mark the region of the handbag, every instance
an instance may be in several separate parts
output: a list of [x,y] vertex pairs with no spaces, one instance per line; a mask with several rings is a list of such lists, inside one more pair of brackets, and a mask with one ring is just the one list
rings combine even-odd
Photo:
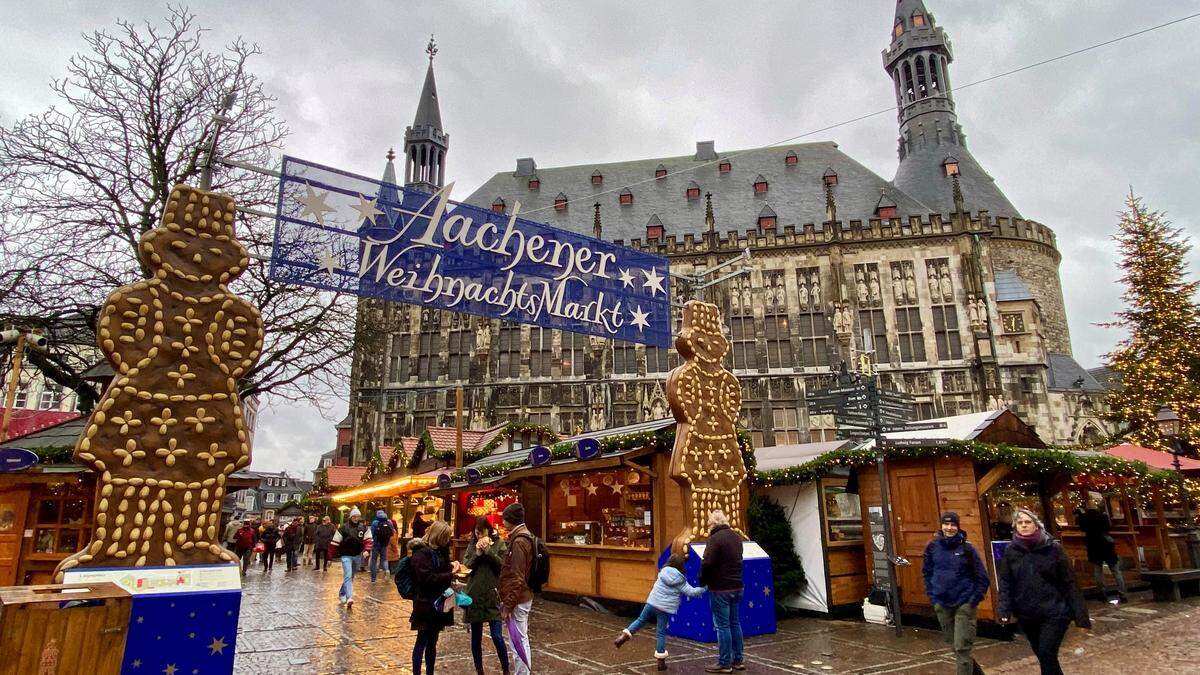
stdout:
[[277,542],[274,548],[277,550],[280,550],[284,548],[284,545],[282,537],[281,539],[277,540]]
[[255,544],[253,551],[256,553],[260,553],[265,552],[265,546],[263,542],[260,541]]

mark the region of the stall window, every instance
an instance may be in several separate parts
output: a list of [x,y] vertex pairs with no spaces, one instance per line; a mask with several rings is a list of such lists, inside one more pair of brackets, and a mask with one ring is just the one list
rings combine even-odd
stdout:
[[650,479],[637,471],[621,469],[617,470],[567,474],[551,477],[550,481],[547,541],[558,544],[581,545],[597,545],[649,550],[652,545],[652,492]]
[[1037,515],[1040,520],[1046,522],[1040,497],[1040,487],[1038,482],[1019,477],[1009,476],[987,492],[985,498],[992,539],[997,541],[1010,540],[1013,534],[1012,517],[1016,508],[1025,508]]
[[825,530],[827,542],[832,543],[851,541],[861,541],[863,537],[862,517],[859,494],[847,492],[848,478],[826,478],[821,481],[825,511]]
[[507,506],[518,501],[519,497],[514,490],[506,488],[492,488],[470,493],[460,493],[459,498],[459,511],[469,517],[457,517],[458,525],[457,536],[469,537],[479,516],[485,517],[492,526],[502,537],[507,538],[508,533],[503,524],[502,512]]
[[92,504],[92,491],[79,482],[51,484],[45,487],[37,502],[36,521],[34,526],[33,553],[39,555],[50,555],[63,556],[75,553],[90,539]]

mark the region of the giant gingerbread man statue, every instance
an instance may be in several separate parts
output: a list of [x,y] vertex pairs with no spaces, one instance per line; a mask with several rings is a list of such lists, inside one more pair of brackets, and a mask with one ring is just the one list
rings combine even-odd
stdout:
[[258,359],[264,334],[258,309],[229,291],[227,284],[243,272],[248,264],[247,250],[233,236],[234,204],[230,197],[178,185],[171,192],[160,226],[143,234],[138,246],[142,260],[154,277],[115,290],[104,303],[98,323],[98,344],[115,371],[115,378],[96,407],[75,449],[76,462],[92,468],[100,478],[93,539],[80,551],[61,562],[55,576],[75,567],[185,565],[237,560],[219,544],[218,527],[227,476],[250,462],[248,439],[237,384]]
[[736,377],[723,367],[722,360],[729,347],[729,341],[723,334],[720,310],[714,305],[692,299],[684,306],[682,330],[676,341],[676,348],[686,362],[669,373],[667,384],[667,399],[678,424],[669,475],[682,486],[685,512],[689,521],[688,540],[707,537],[709,512],[719,508],[728,516],[731,526],[744,536],[745,507],[742,492],[746,471],[736,433],[736,423],[741,401],[741,389]]

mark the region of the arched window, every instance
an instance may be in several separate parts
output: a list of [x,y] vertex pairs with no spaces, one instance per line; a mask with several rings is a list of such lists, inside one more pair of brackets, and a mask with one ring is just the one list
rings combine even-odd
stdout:
[[951,89],[951,85],[947,68],[947,62],[945,56],[939,57],[941,80],[941,85],[943,93],[948,93]]
[[905,61],[903,68],[903,85],[905,93],[905,100],[910,103],[914,101],[915,97],[913,87],[913,79],[912,70],[909,62]]
[[942,92],[940,69],[940,57],[935,55],[930,57],[928,61],[930,82],[931,95],[937,95]]
[[916,91],[918,98],[923,98],[928,97],[926,68],[925,59],[921,56],[917,56],[915,61],[917,82],[916,83]]
[[619,194],[619,204],[624,205],[631,205],[633,202],[633,195],[632,191],[625,187]]
[[900,37],[904,32],[904,21],[898,17],[894,25],[893,32],[894,37]]
[[922,27],[926,25],[926,16],[919,12],[914,12],[911,17],[912,24],[914,28],[918,28]]
[[492,204],[492,211],[496,213],[504,213],[506,208],[506,203],[501,197],[497,197],[495,201]]
[[897,105],[902,108],[903,105],[903,100],[901,94],[901,86],[899,70],[893,70],[892,74],[894,83],[895,94]]

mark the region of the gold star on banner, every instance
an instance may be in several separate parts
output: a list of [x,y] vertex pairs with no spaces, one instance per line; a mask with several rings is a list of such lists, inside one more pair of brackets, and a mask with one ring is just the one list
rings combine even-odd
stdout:
[[375,217],[384,213],[376,207],[376,200],[372,199],[366,199],[364,195],[357,196],[359,203],[351,205],[351,208],[359,213],[359,220],[367,222],[371,224],[375,224]]
[[313,217],[319,225],[325,225],[324,218],[326,214],[336,211],[325,202],[328,192],[318,192],[311,187],[306,185],[306,193],[304,197],[297,199],[304,207],[301,211],[299,217],[302,219],[309,215]]
[[224,642],[223,638],[214,638],[212,642],[209,646],[210,652],[210,656],[212,655],[223,654],[223,649],[229,646]]
[[161,671],[166,675],[174,675],[178,669],[174,664],[170,664],[165,668]]
[[585,487],[589,495],[597,495],[598,486],[593,484]]

